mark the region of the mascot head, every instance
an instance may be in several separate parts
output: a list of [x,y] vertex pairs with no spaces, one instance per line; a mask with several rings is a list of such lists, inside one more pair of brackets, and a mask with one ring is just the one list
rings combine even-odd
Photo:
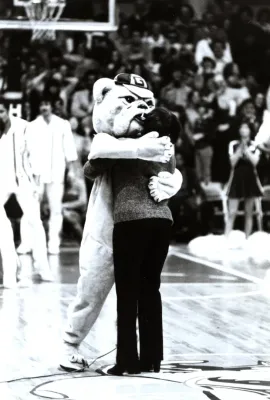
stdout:
[[103,78],[99,79],[94,85],[93,90],[94,105],[93,114],[93,125],[96,133],[107,133],[119,137],[130,136],[142,132],[143,128],[144,114],[151,111],[155,106],[155,102],[153,92],[149,89],[148,85],[144,79],[138,75],[132,74],[121,73],[113,79]]

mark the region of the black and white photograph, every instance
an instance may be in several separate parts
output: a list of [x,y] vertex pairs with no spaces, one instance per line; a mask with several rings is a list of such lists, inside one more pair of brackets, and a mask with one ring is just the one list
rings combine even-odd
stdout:
[[251,400],[270,399],[270,0],[0,0],[0,400],[104,400]]

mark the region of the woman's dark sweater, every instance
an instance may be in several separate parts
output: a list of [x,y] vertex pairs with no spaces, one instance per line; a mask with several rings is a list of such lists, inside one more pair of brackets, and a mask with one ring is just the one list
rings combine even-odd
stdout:
[[103,172],[110,171],[112,183],[114,202],[114,223],[150,218],[157,218],[168,219],[173,221],[171,212],[168,205],[168,201],[164,200],[158,203],[150,196],[149,181],[150,177],[157,176],[159,172],[164,171],[174,173],[175,167],[175,159],[173,156],[168,164],[138,160],[120,160],[96,159],[87,162],[84,168],[85,176],[91,179],[95,178]]

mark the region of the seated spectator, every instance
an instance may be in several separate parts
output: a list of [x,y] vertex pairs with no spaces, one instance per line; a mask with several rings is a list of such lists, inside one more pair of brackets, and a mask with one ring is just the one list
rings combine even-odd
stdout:
[[128,61],[133,63],[144,62],[148,60],[149,60],[150,55],[150,51],[148,48],[148,46],[143,43],[141,32],[137,30],[132,32],[131,42],[130,53],[128,59]]
[[151,82],[154,93],[158,96],[159,96],[160,92],[162,79],[161,74],[161,69],[163,60],[166,54],[166,50],[161,48],[153,48],[152,53],[150,57],[150,61],[145,65],[151,77]]
[[52,79],[54,78],[50,79],[46,82],[43,94],[45,97],[49,97],[51,99],[52,103],[55,103],[60,97],[60,90],[61,90],[60,86],[60,82],[56,79]]
[[53,104],[54,114],[63,119],[67,119],[67,115],[64,108],[64,103],[63,99],[59,97],[59,98],[55,100]]
[[266,98],[264,93],[260,92],[257,92],[254,98],[254,102],[256,113],[256,119],[261,126],[263,119],[263,118],[266,108]]
[[214,144],[214,150],[212,166],[213,181],[216,182],[224,183],[228,181],[230,171],[230,167],[228,153],[228,147],[229,143],[232,139],[232,126],[234,124],[237,106],[236,100],[228,90],[226,83],[222,76],[217,76],[214,81],[215,89],[215,96],[212,105],[214,111],[216,128]]
[[168,31],[166,35],[167,40],[166,43],[166,47],[167,51],[170,51],[170,49],[174,49],[178,52],[179,52],[182,45],[180,42],[179,35],[179,34],[175,27],[173,26],[169,26],[168,29]]
[[84,165],[87,160],[88,155],[90,151],[91,145],[92,140],[94,131],[93,130],[89,124],[89,120],[83,120],[80,128],[78,120],[74,117],[72,117],[69,121],[70,123],[76,148],[78,156],[78,158],[82,166]]
[[65,64],[61,64],[57,72],[53,75],[53,79],[57,81],[60,89],[59,94],[60,97],[63,101],[63,110],[66,114],[68,109],[69,98],[78,83],[78,78],[74,76],[70,76],[69,67]]
[[200,184],[194,169],[188,166],[185,161],[185,157],[183,153],[177,153],[175,157],[176,159],[176,166],[181,172],[183,179],[182,187],[176,195],[170,199],[169,204],[172,214],[174,222],[173,229],[173,236],[176,236],[179,227],[184,224],[182,222],[180,226],[180,213],[182,206],[184,209],[184,217],[189,229],[189,233],[192,238],[198,235],[199,217],[199,213],[202,202],[205,198],[205,194]]
[[75,77],[81,77],[86,74],[90,70],[99,70],[100,66],[97,61],[91,58],[91,54],[89,51],[88,44],[85,35],[78,35],[80,39],[77,46],[74,46],[74,50],[70,53],[65,53],[62,57],[61,63],[63,59],[67,62],[73,67]]
[[163,85],[164,86],[170,83],[172,77],[173,71],[177,69],[182,70],[182,67],[179,61],[179,55],[178,51],[174,48],[172,48],[168,51],[163,53],[163,54],[160,59],[161,64],[160,67],[160,74]]
[[203,76],[198,74],[196,74],[196,75],[192,77],[192,85],[193,89],[202,93],[203,90],[205,85],[205,81]]
[[191,91],[188,95],[188,100],[187,105],[185,111],[186,116],[188,125],[192,128],[195,122],[199,115],[198,112],[198,108],[201,103],[201,95],[199,91],[197,90],[193,90],[195,91]]
[[241,76],[239,68],[237,64],[232,62],[227,64],[226,65],[223,71],[223,76],[229,86],[235,88],[240,88],[244,87],[246,82],[245,81],[243,77]]
[[179,63],[182,67],[187,73],[188,74],[192,74],[192,76],[197,69],[197,66],[195,65],[194,60],[193,46],[192,46],[188,44],[184,44],[186,45],[182,45],[179,51]]
[[196,173],[200,182],[204,182],[207,186],[212,179],[211,172],[213,152],[212,144],[213,140],[214,130],[213,112],[202,100],[199,92],[191,92],[189,95],[189,105],[186,110],[187,120],[186,129],[194,147]]
[[207,26],[212,25],[215,23],[215,18],[216,14],[209,10],[207,10],[203,13],[202,18],[202,20]]
[[214,77],[215,76],[216,64],[215,60],[212,58],[208,57],[204,57],[200,65],[197,73],[198,75],[202,75],[205,81]]
[[243,87],[236,87],[229,86],[228,82],[220,75],[215,77],[215,81],[217,88],[217,99],[219,104],[221,108],[226,109],[224,108],[230,109],[230,116],[234,116],[236,112],[236,109],[242,102],[250,97],[248,90],[245,86]]
[[193,21],[195,14],[194,10],[192,6],[188,4],[181,4],[179,8],[179,13],[178,11],[177,16],[175,22],[174,22],[176,27],[180,27],[183,26],[189,29],[191,34],[192,30],[192,27]]
[[263,7],[264,8],[259,8],[259,9],[256,16],[256,21],[259,26],[264,30],[269,32],[270,30],[270,12],[269,8]]
[[249,92],[252,97],[259,91],[263,90],[261,86],[258,83],[254,73],[252,72],[248,72],[245,78],[245,84]]
[[190,29],[182,25],[177,28],[179,33],[178,40],[181,47],[186,46],[190,47],[191,50],[194,51],[194,45],[193,34],[191,34]]
[[83,81],[82,89],[74,93],[71,106],[71,112],[72,116],[77,117],[79,121],[88,116],[92,114],[93,106],[94,105],[93,100],[92,94],[93,86],[97,78],[97,72],[94,70],[89,70],[85,75]]
[[31,103],[26,99],[24,99],[22,105],[22,118],[29,122],[33,121],[34,119],[31,107]]
[[204,102],[210,106],[212,106],[214,102],[216,99],[216,94],[217,88],[215,83],[214,78],[204,78],[204,82],[205,82],[204,86],[201,92],[201,95]]
[[268,48],[268,38],[266,33],[261,28],[261,27],[254,24],[254,13],[251,7],[240,7],[237,14],[233,17],[229,35],[235,62],[239,65],[240,71],[244,77],[249,71],[257,71],[256,77],[259,81],[261,79],[259,71],[263,71],[264,65],[264,57],[266,48]]
[[148,24],[149,18],[147,5],[145,1],[146,0],[135,0],[134,5],[134,11],[130,17],[128,18],[127,23],[131,30],[132,31],[138,31],[142,33],[146,31]]
[[0,64],[0,95],[2,94],[8,89],[8,85],[7,78],[4,66]]
[[38,72],[36,63],[31,63],[33,64],[28,65],[28,68],[26,72],[21,78],[21,88],[24,93],[28,90],[32,88],[32,81],[39,75]]
[[[204,57],[208,57],[212,59],[216,62],[216,73],[222,73],[225,64],[232,62],[232,57],[231,50],[229,42],[222,40],[215,40],[214,34],[208,29],[206,29],[206,38],[200,40],[197,44],[195,50],[195,61],[197,66],[200,66],[204,58]],[[216,37],[219,34],[215,33]]]
[[270,110],[270,86],[269,84],[266,94],[266,107],[269,112]]
[[89,53],[90,57],[96,61],[101,65],[107,65],[111,59],[112,53],[114,46],[111,41],[105,33],[97,35],[97,34],[92,37],[91,49]]
[[107,74],[106,75],[111,78],[113,78],[117,75],[119,70],[123,64],[123,60],[121,55],[119,51],[115,50],[114,50],[111,55],[111,57],[106,69],[107,70]]
[[[260,127],[262,122],[263,115],[262,113],[261,118],[257,115],[255,106],[254,101],[252,98],[250,98],[246,100],[238,107],[237,112],[237,121],[244,122],[248,124],[252,129],[252,134],[251,139],[254,140],[254,136],[258,131]],[[238,125],[236,134],[238,137],[238,130],[239,126]]]
[[259,179],[263,187],[265,186],[269,186],[270,184],[270,173],[269,175],[270,167],[270,154],[268,154],[265,152],[261,152],[261,154],[259,162],[257,166],[257,168]]
[[115,48],[119,53],[120,54],[123,61],[124,62],[126,62],[131,52],[131,30],[129,25],[127,24],[122,24],[124,25],[120,25],[118,31],[117,36],[114,40],[114,44]]
[[165,48],[167,45],[167,41],[165,37],[162,33],[161,31],[161,27],[159,23],[154,23],[152,26],[151,32],[149,35],[142,39],[142,42],[145,43],[150,51],[154,48],[158,47]]
[[228,58],[226,54],[226,44],[222,41],[221,41],[216,40],[212,42],[211,47],[216,65],[214,72],[216,74],[222,74],[226,65],[228,64]]
[[62,207],[63,219],[64,224],[68,224],[69,228],[73,232],[78,243],[81,243],[83,231],[83,227],[84,223],[87,205],[87,192],[86,188],[85,181],[81,167],[79,165],[76,177],[72,182],[67,177],[66,184],[63,199]]
[[186,85],[184,81],[182,72],[178,69],[175,69],[172,74],[172,79],[170,83],[164,87],[161,91],[161,96],[160,94],[161,99],[168,108],[178,106],[182,106],[186,108],[188,95],[192,89]]

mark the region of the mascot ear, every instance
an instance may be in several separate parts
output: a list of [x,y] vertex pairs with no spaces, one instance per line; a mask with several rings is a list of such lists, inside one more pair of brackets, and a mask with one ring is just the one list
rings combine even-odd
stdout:
[[102,102],[106,94],[113,88],[115,84],[113,80],[108,78],[102,78],[98,80],[97,80],[94,85],[93,88],[93,96],[94,102],[100,103],[101,102]]

